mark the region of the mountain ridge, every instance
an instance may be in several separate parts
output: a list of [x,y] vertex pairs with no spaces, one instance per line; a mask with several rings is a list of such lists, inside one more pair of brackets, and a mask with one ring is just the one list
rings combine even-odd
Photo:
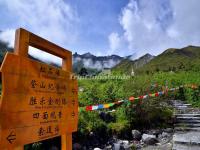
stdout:
[[[113,71],[117,71],[122,73],[129,74],[133,71],[139,74],[142,73],[151,73],[161,71],[179,71],[200,70],[200,46],[194,46],[190,45],[182,48],[171,48],[167,49],[163,52],[160,54],[156,56],[152,56],[151,54],[146,54],[135,60],[130,59],[128,58],[135,55],[128,55],[130,56],[122,57],[117,55],[101,56],[96,56],[90,53],[89,52],[81,55],[77,53],[73,53],[73,69],[75,73],[77,73],[83,68],[97,72],[105,68],[109,68]],[[9,47],[7,43],[0,41],[0,64],[3,60],[4,55],[8,51],[12,51],[13,49]],[[29,57],[36,60],[39,60],[31,56]]]
[[118,64],[119,63],[125,58],[117,55],[101,56],[96,56],[88,52],[81,55],[82,54],[74,53],[73,56],[73,69],[75,72],[79,72],[82,67],[90,69],[103,70],[105,68],[111,68]]
[[200,63],[200,47],[198,46],[192,46],[191,45],[181,48],[170,48],[166,50],[162,53],[157,56],[142,67],[137,69],[136,72],[141,73],[151,73],[161,71],[168,71],[172,72],[177,71],[189,71],[191,70],[196,71],[200,69],[199,65]]
[[116,71],[122,73],[126,73],[124,74],[130,73],[134,70],[140,67],[141,67],[147,63],[152,59],[156,56],[154,56],[148,53],[146,53],[146,54],[142,56],[137,59],[133,60],[127,59],[122,60],[121,62],[112,68],[112,71]]

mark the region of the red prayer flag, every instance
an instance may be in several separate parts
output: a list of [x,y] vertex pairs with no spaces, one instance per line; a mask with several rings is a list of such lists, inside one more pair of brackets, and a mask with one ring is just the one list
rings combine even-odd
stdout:
[[86,106],[86,111],[92,111],[92,106]]
[[140,99],[143,99],[145,97],[143,96],[139,96]]
[[130,97],[129,100],[130,101],[134,101],[134,97]]
[[155,94],[156,97],[160,95],[159,94],[158,92],[156,93]]

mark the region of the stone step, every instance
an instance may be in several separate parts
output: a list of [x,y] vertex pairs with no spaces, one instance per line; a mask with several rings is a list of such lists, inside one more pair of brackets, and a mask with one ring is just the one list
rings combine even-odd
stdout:
[[180,100],[171,100],[172,103],[184,103],[184,101]]
[[181,117],[176,117],[177,120],[200,120],[200,117],[195,117],[183,116],[179,116]]
[[177,110],[175,111],[180,111],[187,112],[191,110],[187,107],[179,107],[175,108]]
[[185,105],[176,105],[173,107],[180,108],[187,108],[189,106]]
[[200,124],[186,123],[177,123],[173,126],[178,127],[189,127],[193,128],[200,127]]
[[189,120],[193,119],[194,121],[194,119],[199,120],[200,118],[200,114],[195,114],[192,113],[188,114],[175,114],[173,115],[176,120]]
[[184,144],[182,144],[174,143],[172,149],[173,150],[200,150],[200,146],[198,145],[192,145],[188,144],[190,145]]
[[185,117],[187,116],[190,117],[188,116],[192,117],[190,116],[195,117],[200,117],[200,114],[196,113],[187,113],[183,114],[173,114],[178,117],[180,116],[184,116]]
[[199,111],[200,113],[200,108],[197,108],[189,107],[186,109],[190,110],[194,110],[195,112]]
[[177,104],[181,104],[179,105],[184,104],[188,104],[184,102],[179,101],[181,102],[179,102],[175,101],[171,103],[174,105]]
[[[197,128],[184,127],[175,127],[174,130],[177,131],[185,132],[188,131],[195,131],[200,132],[200,128],[196,127]],[[199,134],[200,136],[200,133]]]
[[177,123],[185,123],[196,124],[200,123],[200,120],[178,120],[178,119],[174,122]]
[[200,132],[186,132],[184,133],[176,133],[173,135],[173,139],[174,143],[184,144],[199,145],[200,145]]
[[200,146],[200,143],[199,142],[189,141],[174,141],[174,143],[179,144],[192,145],[196,145]]
[[175,132],[173,138],[173,146],[172,150],[200,150],[200,109],[198,108],[192,108],[192,105],[179,100],[176,100],[172,102],[172,103],[175,109],[174,114],[175,119],[175,123],[174,126],[175,126],[174,130]]
[[177,106],[193,106],[190,104],[174,104],[175,108]]
[[195,114],[200,114],[200,111],[192,110],[188,109],[182,110],[184,109],[180,110],[182,109],[178,110],[177,111],[176,109],[175,114],[184,114],[188,113]]

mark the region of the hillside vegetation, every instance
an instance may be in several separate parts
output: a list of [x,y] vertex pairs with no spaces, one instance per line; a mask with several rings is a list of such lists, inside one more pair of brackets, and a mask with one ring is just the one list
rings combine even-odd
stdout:
[[120,73],[130,74],[133,71],[131,70],[135,70],[142,67],[146,64],[155,57],[149,54],[145,54],[145,55],[135,60],[125,59],[123,60],[118,64],[112,68],[112,71]]
[[[182,49],[169,49],[158,56],[138,67],[136,67],[136,61],[124,60],[115,67],[114,67],[110,76],[115,75],[130,74],[133,67],[136,74],[128,79],[124,80],[90,80],[92,79],[79,80],[79,87],[84,90],[79,92],[79,106],[81,107],[91,105],[108,103],[123,99],[127,99],[131,96],[135,96],[135,97],[158,91],[162,91],[164,86],[169,88],[187,84],[197,84],[198,88],[194,90],[190,88],[181,88],[175,92],[170,92],[160,97],[150,98],[140,101],[135,101],[132,103],[128,102],[123,104],[118,107],[102,110],[89,112],[85,111],[79,113],[79,126],[77,136],[77,141],[82,141],[82,143],[87,143],[88,135],[92,132],[97,135],[105,140],[114,135],[118,137],[129,138],[132,129],[145,130],[151,128],[165,128],[171,125],[173,110],[168,103],[168,100],[179,99],[187,101],[196,107],[200,107],[200,68],[199,70],[200,51],[199,47],[190,46]],[[110,114],[111,110],[116,110]]]
[[133,68],[136,74],[141,74],[145,73],[146,74],[150,74],[161,71],[168,72],[172,72],[187,71],[191,70],[196,71],[200,70],[200,47],[194,46],[188,46],[188,47],[177,49],[172,48],[168,49],[159,55],[155,57],[145,64],[141,66],[137,67],[135,67],[135,63],[139,60],[131,61],[129,60],[123,61],[119,64],[115,66],[112,70],[114,71],[112,72],[118,72],[128,74],[130,74],[132,69]]
[[[141,101],[128,102],[121,105],[113,108],[96,111],[83,111],[79,113],[79,124],[77,136],[77,141],[81,141],[86,144],[88,135],[92,132],[105,140],[114,135],[118,137],[126,138],[130,138],[130,134],[132,129],[136,129],[143,130],[155,128],[165,128],[171,126],[173,110],[168,104],[168,100],[177,99],[181,99],[189,102],[198,107],[200,106],[200,88],[195,90],[188,88],[182,88],[175,92],[170,92],[165,95],[159,97],[151,98],[146,99]],[[82,88],[84,90],[79,92],[79,106],[81,107],[90,105],[101,104],[107,103],[114,102],[121,99],[127,99],[131,96],[135,96],[135,97],[163,90],[163,86],[168,86],[169,88],[192,83],[200,84],[200,72],[187,71],[189,72],[182,71],[178,73],[162,72],[156,72],[152,75],[142,74],[144,75],[135,76],[125,80],[90,80],[92,79],[79,80],[79,88]],[[115,110],[114,112],[110,113],[111,110]],[[155,87],[154,85],[158,85]]]
[[165,51],[164,52],[153,59],[148,63],[142,67],[137,70],[137,72],[141,73],[142,72],[150,73],[154,72],[163,71],[167,72],[168,71],[175,71],[173,72],[182,71],[191,71],[191,70],[195,71],[199,71],[200,69],[200,47],[190,46],[180,49],[169,49]]

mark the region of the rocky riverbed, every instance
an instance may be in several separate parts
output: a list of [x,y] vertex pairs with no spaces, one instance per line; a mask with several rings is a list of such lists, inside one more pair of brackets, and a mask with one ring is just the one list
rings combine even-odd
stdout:
[[[132,139],[130,140],[119,139],[115,137],[111,138],[106,144],[102,145],[99,143],[100,144],[95,147],[94,146],[88,147],[86,145],[82,145],[78,143],[74,143],[73,148],[75,150],[94,150],[126,150],[139,149],[150,150],[154,149],[167,150],[171,150],[172,148],[172,144],[173,130],[172,128],[169,128],[165,129],[158,129],[143,131],[143,133],[137,130],[132,130]],[[93,136],[93,140],[96,141],[95,136],[96,135],[91,135]],[[94,141],[90,141],[91,143]]]
[[174,107],[174,125],[172,128],[160,129],[154,129],[143,131],[134,130],[130,131],[132,136],[130,140],[124,139],[120,139],[114,136],[107,141],[107,142],[103,144],[98,140],[98,136],[91,133],[91,137],[87,144],[83,144],[75,143],[73,145],[73,150],[200,150],[200,109],[194,108],[189,104],[179,100],[172,100],[171,103]]

